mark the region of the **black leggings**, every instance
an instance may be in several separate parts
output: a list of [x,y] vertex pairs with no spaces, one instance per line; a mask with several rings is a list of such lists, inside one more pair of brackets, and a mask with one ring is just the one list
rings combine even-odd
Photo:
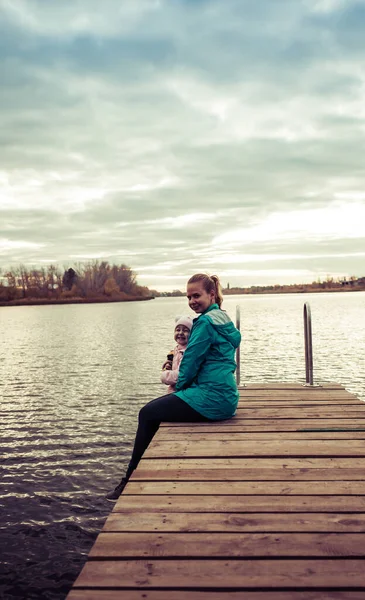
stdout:
[[153,400],[148,403],[140,410],[139,415],[138,427],[135,439],[132,455],[125,477],[127,481],[136,468],[144,452],[147,448],[158,429],[161,421],[180,422],[190,422],[209,421],[209,419],[200,414],[184,401],[174,394],[168,394]]

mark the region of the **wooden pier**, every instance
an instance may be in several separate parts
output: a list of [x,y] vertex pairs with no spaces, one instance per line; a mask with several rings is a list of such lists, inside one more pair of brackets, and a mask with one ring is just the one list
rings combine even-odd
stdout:
[[163,423],[105,524],[90,553],[87,561],[66,600],[310,600],[327,599],[365,600],[365,404],[338,385],[330,384],[319,387],[307,387],[296,384],[261,384],[241,388],[237,416],[227,422],[183,424]]

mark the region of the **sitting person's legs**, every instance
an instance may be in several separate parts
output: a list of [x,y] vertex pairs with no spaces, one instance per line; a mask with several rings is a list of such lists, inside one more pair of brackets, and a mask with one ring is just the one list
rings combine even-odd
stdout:
[[180,422],[191,422],[208,421],[208,419],[199,413],[184,401],[174,394],[168,394],[151,401],[142,408],[139,413],[138,427],[136,435],[131,459],[125,476],[115,490],[107,495],[107,499],[114,500],[119,497],[131,475],[136,468],[144,452],[147,448],[158,429],[161,421]]
[[207,419],[200,414],[177,396],[173,394],[169,394],[153,400],[148,403],[140,410],[138,428],[135,439],[133,452],[126,475],[127,480],[133,471],[137,466],[142,456],[158,429],[161,421],[180,422],[187,422],[206,421]]

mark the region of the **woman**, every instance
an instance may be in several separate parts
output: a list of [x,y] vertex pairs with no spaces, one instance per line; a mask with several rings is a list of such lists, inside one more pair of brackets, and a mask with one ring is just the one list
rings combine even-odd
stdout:
[[175,392],[153,400],[143,407],[139,414],[139,421],[132,456],[125,476],[114,490],[107,494],[106,499],[113,501],[117,500],[149,444],[159,427],[161,421],[178,422],[192,422],[222,420],[232,417],[235,413],[239,397],[234,374],[236,366],[235,359],[235,351],[242,337],[226,313],[220,309],[223,300],[221,286],[218,277],[204,274],[195,274],[189,280],[187,286],[187,297],[190,308],[200,316],[194,320],[188,344],[181,363]]

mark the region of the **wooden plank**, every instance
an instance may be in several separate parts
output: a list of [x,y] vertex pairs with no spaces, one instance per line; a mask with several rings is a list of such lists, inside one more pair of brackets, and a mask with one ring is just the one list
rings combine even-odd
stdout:
[[319,495],[340,495],[365,496],[365,481],[297,481],[289,482],[267,481],[260,482],[254,481],[201,481],[197,477],[197,481],[171,481],[167,482],[161,481],[130,481],[124,492],[124,495],[152,494],[156,495],[197,495],[201,496],[210,495],[302,495],[306,496]]
[[251,397],[250,399],[240,399],[237,409],[238,411],[242,408],[255,408],[257,407],[270,408],[278,406],[287,407],[296,406],[294,407],[301,408],[311,406],[319,407],[324,406],[330,407],[331,406],[356,407],[362,408],[365,403],[359,400],[354,398],[346,400],[338,400],[330,398],[328,399],[302,399],[298,398],[292,399],[272,399],[269,401],[262,399],[253,400]]
[[[346,407],[338,406],[331,406],[330,408],[320,407],[301,407],[299,412],[301,419],[318,418],[338,419],[347,418],[355,419],[360,418],[365,419],[365,403],[364,407],[352,406]],[[286,408],[285,407],[273,408],[252,408],[240,407],[237,411],[237,418],[258,419],[265,419],[269,418],[276,419],[281,419],[285,418],[296,419],[298,418],[298,407]]]
[[221,433],[238,432],[251,434],[256,433],[288,433],[292,432],[301,433],[322,433],[327,432],[341,434],[364,433],[365,425],[350,425],[337,421],[335,425],[328,426],[328,423],[312,422],[306,426],[302,421],[297,421],[297,425],[293,426],[293,420],[279,421],[279,425],[275,424],[270,426],[263,420],[258,427],[257,421],[252,421],[256,424],[253,426],[247,426],[247,420],[237,420],[235,419],[230,422],[214,422],[210,423],[202,422],[193,426],[183,423],[178,428],[172,423],[161,425],[158,432],[181,433],[187,433],[191,434],[199,432],[206,433],[220,432]]
[[364,406],[365,402],[354,396],[347,398],[335,398],[331,396],[325,397],[307,397],[295,395],[284,397],[279,396],[265,397],[239,397],[238,407],[249,405],[255,406],[262,405],[269,408],[277,404],[285,406],[289,406],[293,404],[300,406],[308,404],[313,406],[328,405],[334,406],[338,405],[349,406],[356,406],[360,408]]
[[306,388],[300,388],[302,389],[287,391],[283,390],[277,391],[279,390],[251,391],[239,390],[239,398],[253,398],[251,399],[264,398],[268,399],[275,398],[303,398],[314,399],[318,398],[343,399],[354,399],[358,397],[345,390],[330,391],[318,390],[310,390]]
[[209,533],[209,544],[206,533],[142,533],[123,532],[119,533],[101,533],[88,556],[95,558],[149,558],[168,557],[173,558],[208,557],[276,557],[332,557],[343,556],[356,557],[365,556],[365,534],[353,533],[282,533],[278,534],[256,533]]
[[248,386],[246,387],[239,387],[238,390],[240,396],[248,395],[249,396],[272,395],[289,395],[295,393],[299,395],[313,396],[320,395],[327,396],[325,395],[338,396],[351,396],[355,395],[343,387],[331,388],[315,386],[300,385],[294,388],[272,387],[262,388],[256,387],[256,388]]
[[326,590],[322,588],[316,591],[288,591],[282,590],[278,592],[267,590],[262,591],[258,590],[243,591],[239,590],[229,591],[219,591],[185,590],[181,591],[173,590],[145,590],[108,590],[92,589],[77,589],[71,590],[66,600],[364,600],[364,591],[344,591]]
[[[289,469],[327,469],[327,468],[339,470],[344,469],[363,469],[364,475],[365,463],[365,459],[361,457],[353,457],[349,458],[343,457],[288,458],[285,459],[272,457],[269,462],[266,458],[255,457],[249,458],[221,458],[217,457],[209,458],[183,458],[179,457],[159,458],[147,458],[143,457],[140,464],[152,469],[159,468],[162,464],[166,468],[170,467],[175,468],[177,464],[179,468],[204,468],[208,467],[213,469],[225,467],[226,469],[239,468],[244,472],[245,468],[261,470],[276,468]],[[132,474],[134,478],[141,466]]]
[[275,391],[271,390],[261,393],[262,392],[240,393],[239,396],[240,401],[250,400],[253,401],[258,400],[270,402],[272,400],[298,400],[296,399],[305,400],[341,400],[345,401],[356,400],[359,402],[363,401],[358,396],[345,392],[338,393],[334,392],[322,392],[318,393],[314,392],[309,392],[305,390],[301,391]]
[[361,512],[365,512],[365,496],[333,496],[317,495],[277,496],[273,495],[235,496],[226,495],[216,496],[205,495],[203,503],[201,496],[161,495],[155,495],[152,500],[149,495],[132,495],[124,493],[117,501],[113,512],[133,511],[168,512],[194,512],[198,513],[211,512],[236,512],[240,513],[265,512]]
[[204,513],[204,520],[201,513],[187,512],[152,512],[151,505],[146,510],[139,512],[139,510],[119,512],[115,510],[111,513],[104,525],[103,532],[203,532],[238,532],[287,533],[291,532],[328,533],[365,533],[365,513],[311,513],[307,512],[297,513],[230,513],[228,509],[222,513]]
[[165,468],[151,470],[141,467],[133,474],[133,481],[142,480],[196,481],[197,477],[202,481],[240,481],[244,480],[253,481],[312,481],[321,476],[327,481],[348,480],[361,481],[365,478],[363,469],[351,469],[338,471],[330,469],[313,470],[299,469],[277,469],[266,468],[265,470],[251,469],[246,469],[244,473],[238,468],[232,468],[228,470],[224,468],[218,468],[213,470],[200,468],[192,469],[163,469]]
[[275,401],[280,401],[284,403],[291,402],[318,402],[345,403],[343,404],[352,403],[363,404],[363,401],[358,397],[351,394],[337,394],[331,393],[311,394],[296,392],[290,393],[267,393],[262,395],[260,394],[239,394],[239,403],[252,402],[252,403],[259,402],[265,403],[269,405]]
[[[244,471],[246,468],[262,470],[276,468],[288,469],[327,469],[327,468],[339,470],[344,469],[362,469],[364,475],[365,463],[364,457],[333,457],[295,458],[288,457],[284,459],[272,457],[269,461],[265,458],[260,457],[244,458],[233,458],[229,457],[225,458],[214,457],[210,458],[201,458],[197,459],[193,458],[170,457],[166,458],[152,458],[142,457],[140,465],[145,465],[152,469],[154,467],[158,468],[162,465],[167,468],[171,465],[174,469],[177,464],[179,468],[193,468],[208,467],[213,469],[225,467],[226,469],[239,468]],[[141,466],[132,474],[134,478]]]
[[[361,410],[357,408],[352,410],[349,408],[345,410],[340,406],[340,410],[336,410],[336,406],[329,409],[311,407],[307,408],[304,407],[300,409],[300,419],[365,419],[365,407]],[[236,415],[238,419],[274,419],[278,420],[283,419],[298,419],[298,409],[294,407],[289,409],[283,408],[272,409],[266,408],[247,408],[249,409],[242,408],[238,410]]]
[[324,480],[328,481],[343,480],[363,480],[365,471],[365,460],[361,458],[289,458],[283,459],[273,458],[269,461],[264,458],[231,458],[193,459],[185,458],[153,459],[143,458],[138,468],[133,474],[131,482],[142,479],[161,480],[165,479],[172,480],[196,480],[198,476],[200,480],[248,480],[267,481]]
[[356,396],[346,391],[342,391],[338,392],[334,391],[319,391],[307,390],[303,388],[302,390],[281,391],[267,390],[262,392],[258,391],[245,392],[239,391],[239,399],[250,399],[254,400],[259,399],[271,401],[273,399],[327,399],[335,399],[352,400],[356,399],[360,402],[362,401]]
[[[364,431],[341,431],[337,432],[329,431],[307,432],[295,431],[284,432],[270,431],[264,432],[258,431],[253,433],[249,432],[244,432],[236,430],[228,432],[230,439],[244,442],[250,440],[266,440],[270,439],[279,440],[302,439],[307,440],[327,439],[330,440],[365,439],[365,428]],[[161,428],[156,435],[156,441],[176,440],[203,440],[207,439],[211,440],[221,440],[224,430],[218,428],[210,432],[209,431],[201,432],[197,428],[192,432],[187,427],[184,432],[180,432],[180,428]]]
[[[263,419],[251,419],[235,417],[226,422],[218,421],[210,423],[189,423],[189,430],[193,430],[197,428],[202,431],[213,431],[214,427],[224,427],[227,432],[236,430],[252,432],[255,431],[294,431],[306,429],[332,428],[365,429],[365,419],[340,418],[336,419]],[[159,427],[174,427],[183,428],[187,426],[186,423],[163,422]]]
[[320,385],[308,386],[301,383],[293,382],[272,382],[268,383],[252,383],[246,384],[239,386],[239,390],[289,390],[302,390],[304,389],[309,391],[328,390],[340,390],[345,391],[345,388],[341,384],[333,383],[324,383]]
[[282,398],[278,397],[268,398],[240,398],[237,408],[252,407],[261,407],[271,408],[276,406],[289,407],[293,405],[301,408],[307,406],[331,406],[356,407],[360,409],[364,408],[365,402],[355,398],[355,397],[347,399],[335,399],[330,397],[326,398],[300,398],[296,396],[288,398]]
[[[251,418],[237,414],[238,415],[228,421],[224,424],[228,432],[230,428],[245,427],[247,431],[256,431],[254,430],[271,431],[279,430],[286,431],[321,431],[325,430],[334,431],[364,431],[365,427],[365,419],[359,417],[353,418],[350,414],[338,416],[331,418],[326,417],[322,418],[312,416],[301,419],[290,417],[279,418],[275,417],[258,417]],[[216,421],[212,422],[205,422],[206,427],[211,427],[223,425],[223,421]],[[203,425],[203,422],[195,422],[192,426],[192,430]],[[175,424],[178,427],[186,425],[181,423]],[[172,422],[168,426],[174,426]]]
[[347,440],[345,444],[340,444],[336,441],[318,440],[314,444],[306,440],[292,440],[276,442],[272,440],[268,441],[255,441],[251,440],[243,443],[225,439],[221,441],[160,441],[156,440],[145,452],[145,458],[160,457],[168,457],[172,455],[188,457],[213,457],[218,456],[222,457],[241,456],[265,456],[269,457],[280,456],[284,457],[289,456],[342,456],[365,457],[365,444],[360,440]]
[[364,562],[359,559],[329,559],[286,559],[270,560],[266,559],[254,560],[225,560],[224,565],[224,580],[222,576],[222,563],[218,560],[165,560],[155,559],[146,561],[126,560],[91,561],[87,563],[75,583],[75,587],[114,587],[119,588],[132,587],[147,588],[151,587],[168,588],[188,588],[201,587],[212,589],[222,587],[226,588],[278,587],[289,588],[294,587],[311,588],[321,586],[333,588],[343,587],[350,588],[365,587],[365,579]]
[[245,398],[274,397],[288,397],[292,396],[313,398],[318,397],[348,398],[357,396],[344,389],[330,390],[326,389],[326,390],[318,388],[309,388],[303,386],[294,390],[277,390],[271,389],[261,390],[239,389],[239,397]]

